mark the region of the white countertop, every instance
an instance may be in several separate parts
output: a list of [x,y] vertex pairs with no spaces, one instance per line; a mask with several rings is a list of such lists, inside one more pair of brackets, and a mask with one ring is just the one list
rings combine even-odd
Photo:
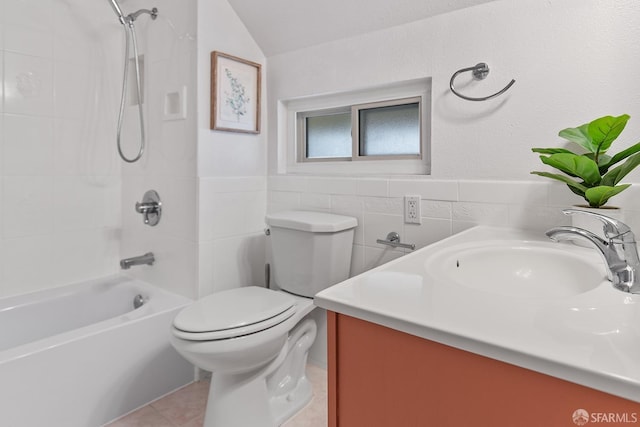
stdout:
[[[543,233],[481,226],[471,229],[402,257],[317,293],[314,301],[317,306],[457,348],[563,379],[635,401],[640,403],[640,295],[633,295],[616,290],[606,279],[601,257],[594,250],[550,242]],[[577,295],[536,297],[510,296],[452,283],[430,272],[426,267],[431,257],[452,246],[495,239],[549,243],[588,259],[601,271],[602,282],[593,289]]]

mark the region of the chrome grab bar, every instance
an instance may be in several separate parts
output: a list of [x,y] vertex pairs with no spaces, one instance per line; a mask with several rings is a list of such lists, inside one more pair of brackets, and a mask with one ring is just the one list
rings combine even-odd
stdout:
[[387,235],[385,240],[379,239],[376,240],[377,243],[393,247],[398,247],[413,250],[415,250],[415,244],[400,243],[400,235],[396,232],[391,232]]
[[460,98],[471,101],[484,101],[498,96],[504,94],[515,82],[514,78],[501,90],[491,95],[483,97],[471,97],[461,94],[455,89],[454,82],[455,78],[460,74],[464,72],[472,71],[474,79],[479,80],[485,79],[488,75],[490,70],[486,63],[479,63],[474,66],[461,69],[455,72],[451,77],[449,86],[452,92]]

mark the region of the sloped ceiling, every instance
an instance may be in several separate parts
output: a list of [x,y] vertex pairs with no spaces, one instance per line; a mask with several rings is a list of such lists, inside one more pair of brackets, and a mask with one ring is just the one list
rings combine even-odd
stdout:
[[493,0],[274,0],[228,0],[231,5],[248,29],[267,57],[286,52],[383,29],[427,18],[433,16],[489,2]]

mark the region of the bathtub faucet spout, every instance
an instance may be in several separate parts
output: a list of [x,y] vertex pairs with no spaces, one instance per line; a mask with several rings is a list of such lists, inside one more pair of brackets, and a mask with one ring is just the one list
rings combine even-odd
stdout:
[[147,265],[151,265],[155,262],[155,258],[153,252],[149,252],[140,256],[122,259],[120,262],[121,269],[128,269],[133,266],[146,264]]

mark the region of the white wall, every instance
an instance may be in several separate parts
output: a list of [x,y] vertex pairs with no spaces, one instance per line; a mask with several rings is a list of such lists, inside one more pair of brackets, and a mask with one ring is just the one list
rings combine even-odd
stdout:
[[1,0],[0,5],[0,96],[0,185],[0,296],[23,293],[117,272],[120,229],[120,165],[116,158],[114,142],[119,68],[119,26],[107,2],[87,2],[71,0]]
[[[293,208],[317,210],[352,215],[358,219],[352,263],[352,275],[362,272],[405,253],[375,243],[391,231],[400,232],[402,240],[421,247],[476,224],[502,225],[542,230],[567,221],[559,210],[581,200],[562,186],[528,174],[542,167],[530,147],[559,146],[558,130],[579,125],[601,116],[628,113],[633,117],[614,148],[615,152],[640,140],[640,86],[635,77],[640,64],[640,3],[633,1],[595,0],[507,0],[494,2],[402,26],[279,55],[268,58],[269,98],[268,211]],[[432,174],[428,176],[334,176],[278,175],[278,101],[314,95],[348,91],[426,77],[432,77]],[[487,80],[470,83],[469,76],[460,76],[459,89],[472,97],[496,92],[514,78],[518,81],[505,96],[486,102],[469,102],[455,97],[448,89],[450,76],[457,70],[480,62],[487,62],[492,70]],[[626,210],[625,219],[640,233],[640,186],[635,186],[612,200]],[[422,200],[422,225],[403,223],[403,195],[419,195]],[[310,356],[318,363],[324,363],[322,348],[315,345]],[[626,181],[640,182],[637,171]]]
[[[145,114],[148,145],[141,161],[128,165],[118,158],[115,145],[117,114],[120,96],[124,48],[122,28],[107,1],[85,2],[73,0],[0,0],[0,72],[5,90],[0,108],[0,295],[16,294],[119,272],[118,260],[152,251],[156,256],[156,265],[135,267],[126,272],[168,290],[193,298],[221,289],[263,282],[264,243],[262,233],[266,201],[266,121],[259,136],[210,131],[208,127],[209,103],[210,50],[218,50],[265,64],[265,58],[226,1],[122,0],[121,5],[125,13],[155,6],[160,10],[157,21],[141,14],[136,23],[140,52],[145,58]],[[134,212],[134,205],[148,188],[158,190],[164,207],[161,223],[156,228],[143,225],[141,215]],[[131,158],[138,150],[137,106],[127,106],[122,140],[126,152]],[[186,119],[164,120],[164,95],[186,89]],[[266,80],[262,95],[266,97]]]
[[[135,163],[122,165],[122,239],[120,254],[122,258],[141,255],[152,250],[157,262],[152,266],[132,267],[127,273],[168,290],[193,298],[197,296],[197,172],[197,142],[196,123],[197,119],[196,42],[197,25],[195,0],[184,1],[164,0],[135,0],[121,4],[127,13],[142,8],[158,7],[158,18],[154,21],[144,14],[135,22],[140,45],[140,53],[144,54],[147,80],[145,84],[145,117],[147,128],[148,144],[143,158]],[[143,224],[142,216],[134,211],[135,202],[142,200],[143,195],[149,188],[159,192],[163,205],[162,219],[156,227],[150,227]],[[137,122],[137,106],[128,106],[125,116],[124,146],[129,157],[136,155],[139,139],[138,129],[134,126]],[[165,94],[179,92],[186,87],[186,117],[182,120],[166,120],[164,114]]]
[[[624,135],[627,144],[635,142],[640,130],[640,97],[634,71],[640,64],[640,47],[635,41],[639,33],[640,4],[632,1],[597,0],[552,0],[548,1],[521,0],[517,1],[498,1],[390,29],[269,58],[269,113],[270,127],[269,172],[276,172],[276,101],[285,99],[354,89],[431,76],[433,80],[432,178],[501,179],[530,180],[529,171],[538,167],[538,160],[528,149],[533,146],[558,145],[557,130],[584,123],[602,115],[628,113],[633,117]],[[492,70],[485,81],[466,84],[469,76],[460,76],[459,87],[471,96],[492,93],[514,78],[518,81],[505,96],[486,102],[468,102],[454,96],[447,88],[452,72],[482,61],[487,62]]]
[[[423,245],[474,224],[512,225],[540,229],[565,221],[558,209],[578,201],[563,185],[554,185],[528,172],[543,168],[530,147],[561,145],[558,130],[579,125],[602,115],[628,113],[633,117],[613,150],[618,151],[638,141],[640,133],[640,93],[634,70],[640,66],[640,47],[635,41],[640,35],[640,5],[634,1],[524,0],[498,1],[390,29],[269,58],[269,174],[269,210],[293,207],[350,213],[360,219],[356,244],[354,273],[371,267],[381,255],[384,259],[395,255],[374,242],[393,229],[403,233],[403,239]],[[277,101],[312,95],[346,91],[424,77],[433,77],[432,172],[430,176],[399,177],[385,176],[368,178],[277,176]],[[491,74],[483,82],[468,82],[460,75],[459,89],[474,97],[495,92],[515,77],[516,83],[506,95],[487,102],[470,102],[457,98],[448,90],[449,79],[454,71],[483,61],[491,66]],[[420,227],[403,224],[401,197],[406,194],[421,194],[426,222]],[[636,187],[612,200],[627,209],[627,221],[640,226]],[[627,181],[639,182],[637,170]]]
[[[72,0],[2,0],[0,4],[1,32],[0,42],[4,91],[1,109],[0,216],[2,223],[0,238],[0,295],[16,294],[120,272],[118,259],[153,251],[158,261],[153,267],[135,267],[129,273],[167,289],[189,296],[196,296],[196,174],[195,3],[157,0],[152,4],[160,10],[158,19],[152,22],[145,14],[135,22],[141,52],[145,57],[145,112],[148,147],[142,160],[130,166],[118,158],[115,145],[117,116],[121,89],[124,48],[122,28],[107,1],[87,2]],[[144,226],[140,215],[134,212],[134,205],[149,188],[157,189],[166,205],[161,223],[155,228]],[[188,108],[187,120],[163,121],[164,93],[178,90],[187,86]],[[136,153],[138,140],[137,108],[128,106],[126,111],[123,142],[128,154]],[[125,14],[149,6],[147,1],[122,2]]]
[[209,122],[210,106],[211,52],[215,50],[263,64],[262,87],[262,99],[266,100],[266,61],[259,48],[226,0],[198,0],[198,163],[199,189],[198,193],[199,259],[198,279],[200,297],[224,289],[264,283],[264,253],[263,220],[266,209],[266,158],[267,142],[266,101],[262,102],[262,132],[257,135],[210,130]]

